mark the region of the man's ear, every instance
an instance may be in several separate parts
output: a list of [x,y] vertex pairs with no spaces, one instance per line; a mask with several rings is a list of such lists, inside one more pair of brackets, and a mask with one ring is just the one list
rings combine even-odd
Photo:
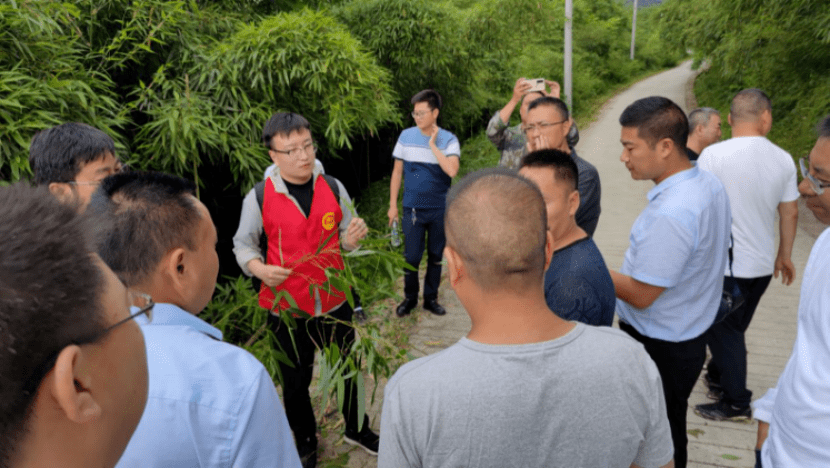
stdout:
[[574,217],[580,204],[580,192],[576,189],[569,194],[567,204],[568,208],[568,212],[571,217]]
[[563,134],[563,138],[565,139],[571,129],[573,121],[571,116],[564,124],[562,127]]
[[48,186],[48,191],[60,201],[64,203],[68,203],[75,199],[75,193],[73,188],[71,184],[63,182],[51,182]]
[[464,265],[460,257],[453,249],[446,245],[443,253],[448,262],[449,278],[452,286],[455,286],[464,275]]
[[733,126],[732,117],[730,113],[729,113],[727,117],[727,121],[729,126]]
[[551,232],[547,228],[546,233],[545,260],[544,272],[548,271],[548,270],[554,250],[554,238]]
[[171,292],[180,298],[186,296],[190,285],[189,280],[192,276],[190,269],[192,266],[188,265],[186,261],[187,254],[184,248],[181,247],[170,250],[163,258],[162,262],[162,268],[164,269],[163,276],[168,278],[170,282]]
[[98,418],[102,413],[102,409],[96,400],[96,395],[91,391],[92,381],[89,376],[85,374],[85,368],[90,367],[84,363],[87,358],[80,347],[76,345],[71,345],[64,348],[59,354],[53,369],[53,376],[49,385],[52,395],[68,419],[76,424],[83,424]]
[[669,138],[662,138],[657,144],[657,150],[659,154],[660,158],[665,159],[673,152],[674,145],[673,141]]

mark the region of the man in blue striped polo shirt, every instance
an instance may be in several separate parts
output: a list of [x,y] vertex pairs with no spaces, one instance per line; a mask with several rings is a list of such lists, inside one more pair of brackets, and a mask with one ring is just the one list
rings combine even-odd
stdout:
[[412,114],[417,126],[403,130],[393,151],[394,164],[390,187],[390,205],[388,216],[390,225],[399,218],[398,205],[399,191],[404,180],[402,226],[405,242],[405,259],[415,270],[405,269],[405,300],[397,307],[396,314],[400,317],[408,315],[417,304],[419,291],[418,269],[425,246],[425,235],[427,235],[428,262],[423,293],[424,308],[437,315],[445,315],[445,310],[438,302],[438,289],[441,273],[441,263],[445,242],[444,223],[445,199],[452,180],[459,170],[460,145],[455,135],[438,127],[436,123],[441,105],[441,97],[436,91],[429,89],[418,92],[410,101],[414,106]]

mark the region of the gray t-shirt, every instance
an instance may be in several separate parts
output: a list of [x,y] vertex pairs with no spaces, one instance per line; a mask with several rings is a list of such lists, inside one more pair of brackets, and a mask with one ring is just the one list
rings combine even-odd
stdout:
[[403,365],[386,386],[380,432],[379,467],[626,467],[633,463],[645,468],[662,466],[672,459],[673,449],[660,377],[654,364],[641,345],[619,330],[576,323],[575,328],[564,336],[547,342],[524,345],[487,345],[463,338],[448,349]]

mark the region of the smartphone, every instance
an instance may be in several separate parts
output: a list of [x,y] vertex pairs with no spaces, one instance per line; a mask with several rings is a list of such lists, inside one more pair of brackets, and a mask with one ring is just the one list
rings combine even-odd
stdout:
[[545,90],[545,78],[539,78],[535,79],[526,79],[525,82],[532,86],[526,90],[526,93],[533,92],[539,92],[537,91],[544,92]]

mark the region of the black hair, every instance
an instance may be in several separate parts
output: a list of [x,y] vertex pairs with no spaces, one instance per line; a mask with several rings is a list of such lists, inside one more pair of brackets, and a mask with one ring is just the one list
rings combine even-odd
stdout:
[[652,96],[635,101],[624,110],[618,120],[623,127],[637,128],[639,137],[647,142],[651,148],[655,148],[656,143],[662,139],[669,138],[674,144],[680,154],[685,155],[688,135],[688,120],[681,108],[669,99],[659,96]]
[[62,204],[43,187],[34,188],[22,182],[11,186],[0,188],[0,270],[0,383],[0,467],[8,465],[25,438],[33,400],[44,376],[51,368],[45,368],[50,359],[68,345],[84,337],[94,336],[104,330],[106,321],[103,316],[102,295],[105,288],[103,274],[93,255],[87,222],[72,207]]
[[277,112],[265,124],[263,130],[262,141],[265,147],[269,149],[273,149],[271,146],[272,140],[275,135],[279,135],[287,137],[292,133],[303,129],[310,130],[310,125],[307,119],[298,114],[290,112]]
[[520,168],[526,167],[537,168],[549,168],[553,170],[555,175],[555,179],[567,182],[573,190],[577,190],[579,179],[579,174],[577,166],[575,162],[570,155],[562,151],[555,149],[545,149],[532,152],[523,157],[520,164]]
[[544,199],[538,187],[512,170],[505,168],[489,168],[467,175],[448,191],[444,222],[448,245],[462,257],[472,278],[480,287],[492,289],[523,289],[536,284],[542,285],[545,256],[547,217]]
[[771,112],[772,109],[770,97],[762,90],[755,88],[748,88],[737,93],[731,101],[730,111],[732,122],[749,121],[755,121],[766,111]]
[[830,138],[830,118],[831,117],[827,116],[822,119],[819,123],[816,128],[817,133],[819,138]]
[[415,105],[416,104],[421,102],[425,102],[431,110],[440,109],[442,105],[442,101],[441,97],[438,92],[432,89],[427,89],[419,92],[414,95],[411,100],[411,104]]
[[567,120],[570,116],[568,108],[565,102],[558,98],[551,96],[544,96],[534,100],[529,104],[527,112],[535,108],[542,106],[551,106],[556,108],[561,115],[562,119]]
[[196,250],[196,235],[201,216],[192,197],[195,193],[195,185],[190,181],[176,176],[155,172],[126,172],[113,175],[105,179],[94,194],[86,211],[96,228],[96,245],[98,254],[129,288],[142,283],[153,274],[165,254],[175,248],[184,247],[192,251]]
[[29,163],[34,175],[33,180],[36,185],[47,185],[54,182],[72,182],[81,170],[83,165],[102,158],[108,153],[115,156],[115,148],[113,140],[103,132],[86,124],[71,122],[46,129],[39,132],[33,136],[29,151]]

